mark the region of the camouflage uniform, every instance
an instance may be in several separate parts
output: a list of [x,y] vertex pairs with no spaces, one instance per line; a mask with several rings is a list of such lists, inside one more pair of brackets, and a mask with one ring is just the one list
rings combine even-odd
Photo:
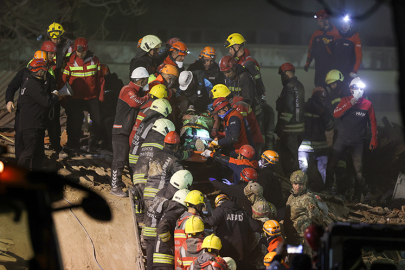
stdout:
[[277,211],[274,205],[266,201],[266,200],[263,196],[263,187],[256,182],[250,181],[244,189],[244,195],[248,198],[252,205],[252,218],[265,222],[270,219],[275,219],[277,216]]
[[[299,170],[292,173],[290,179],[291,183],[300,183],[304,184],[303,191],[298,194],[294,194],[294,189],[288,200],[286,205],[289,205],[291,210],[291,220],[293,223],[293,225],[298,234],[300,243],[303,244],[305,243],[304,238],[304,232],[306,228],[314,222],[321,225],[323,224],[323,213],[319,207],[315,195],[306,189],[307,179],[307,175]],[[304,247],[304,252],[310,255],[311,251],[309,246],[305,244]]]

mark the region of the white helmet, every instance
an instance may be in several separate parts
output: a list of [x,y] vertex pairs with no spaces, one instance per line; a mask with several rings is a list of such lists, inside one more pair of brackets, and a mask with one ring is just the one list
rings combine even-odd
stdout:
[[237,268],[236,262],[230,257],[223,257],[223,258],[227,264],[228,265],[228,269],[231,270],[236,270]]
[[145,70],[147,69],[143,67],[139,67],[135,69],[134,69],[131,75],[132,80],[133,79],[137,79],[148,78],[149,76],[149,74],[147,70]]
[[179,87],[181,91],[187,90],[187,88],[192,81],[193,79],[193,73],[190,71],[182,71],[179,76],[179,83],[180,87]]
[[353,92],[353,97],[357,99],[361,98],[363,96],[365,85],[358,76],[350,82],[349,86],[350,88]]
[[142,38],[142,42],[141,43],[140,48],[145,51],[148,52],[152,49],[159,48],[161,47],[161,41],[157,36],[153,35],[147,35]]
[[164,136],[165,136],[171,131],[175,131],[175,127],[173,123],[170,120],[162,118],[155,121],[153,126],[152,129],[158,132]]
[[172,176],[170,180],[170,184],[175,187],[179,189],[188,189],[191,185],[193,181],[193,177],[189,170],[180,170],[175,173]]
[[177,191],[173,196],[172,200],[177,202],[185,206],[186,206],[186,203],[184,202],[187,195],[190,191],[187,189],[181,189]]
[[154,101],[153,101],[151,105],[150,109],[160,113],[161,114],[165,117],[166,117],[172,112],[172,108],[168,100],[164,99],[158,99]]

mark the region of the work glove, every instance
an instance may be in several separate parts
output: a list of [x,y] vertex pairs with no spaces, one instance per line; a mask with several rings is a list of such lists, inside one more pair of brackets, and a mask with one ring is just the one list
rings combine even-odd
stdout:
[[354,78],[358,77],[357,73],[353,71],[354,72],[352,72],[348,75],[352,78]]
[[372,139],[370,144],[369,149],[372,151],[377,148],[378,144],[377,140],[376,139]]
[[210,177],[211,178],[207,178],[212,182],[213,181],[216,181],[216,178]]
[[218,147],[218,140],[216,139],[212,141],[211,142],[209,146],[214,147],[214,148]]
[[308,64],[304,66],[304,71],[308,72],[309,66]]
[[211,156],[212,151],[207,149],[208,150],[206,150],[200,154],[202,155],[202,156],[207,158]]
[[232,185],[232,184],[229,180],[225,179],[222,179],[222,182],[227,185]]

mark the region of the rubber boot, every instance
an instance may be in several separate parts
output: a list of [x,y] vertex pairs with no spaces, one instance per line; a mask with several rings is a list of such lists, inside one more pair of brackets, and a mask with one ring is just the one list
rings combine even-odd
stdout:
[[114,195],[118,197],[128,197],[128,193],[124,192],[121,188],[121,187],[123,183],[121,178],[118,178],[117,171],[115,170],[113,170],[111,174],[111,186],[112,188],[110,194]]

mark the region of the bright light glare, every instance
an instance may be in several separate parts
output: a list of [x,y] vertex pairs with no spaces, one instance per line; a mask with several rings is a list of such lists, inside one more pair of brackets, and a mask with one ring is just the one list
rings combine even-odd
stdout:
[[342,19],[346,22],[350,21],[350,19],[349,15],[347,15]]
[[357,87],[361,89],[363,89],[367,86],[361,81],[360,80],[357,84]]
[[4,170],[4,164],[1,160],[0,162],[0,172],[1,174]]
[[317,17],[317,15],[314,15],[315,20]]

